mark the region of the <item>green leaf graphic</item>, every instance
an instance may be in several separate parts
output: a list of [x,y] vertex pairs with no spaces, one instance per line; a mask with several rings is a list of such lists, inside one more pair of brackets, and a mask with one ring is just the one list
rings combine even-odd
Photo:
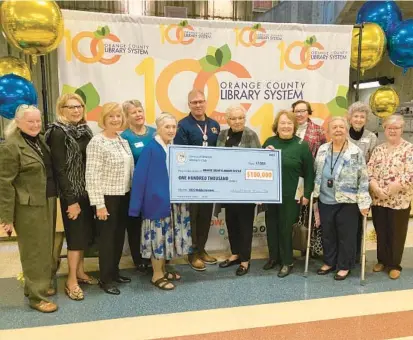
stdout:
[[210,55],[215,57],[215,54],[217,50],[217,48],[212,46],[209,46],[207,50],[207,55]]
[[231,59],[232,55],[231,56],[231,51],[227,43],[221,47],[219,49],[222,53],[222,60],[220,66],[223,66],[227,64]]
[[103,37],[103,35],[99,32],[101,31],[97,31],[93,32],[93,33],[96,39],[102,39]]
[[221,50],[221,49],[218,48],[216,51],[215,55],[215,59],[219,67],[220,65],[221,67],[223,58],[223,54]]
[[216,66],[218,67],[219,65],[216,59],[215,58],[215,57],[208,55],[205,57],[207,62],[211,65]]
[[[211,73],[215,71],[220,67],[213,65],[212,65],[207,61],[207,57],[203,57],[203,58],[199,60],[199,62],[203,71],[207,72],[211,72]],[[215,61],[215,58],[214,59]]]
[[103,36],[106,36],[110,34],[110,30],[108,26],[104,26],[102,29]]
[[313,34],[312,39],[313,39],[313,43],[316,43],[317,41],[316,35],[315,37]]
[[257,30],[261,28],[261,24],[259,23],[257,24],[252,26],[252,29]]
[[75,91],[76,94],[80,95],[85,102],[87,112],[91,111],[92,110],[99,105],[100,101],[100,97],[98,93],[93,84],[89,82],[89,83],[86,84],[82,86]]
[[186,27],[188,25],[188,21],[186,20],[184,20],[180,22],[179,25],[179,26],[184,27]]
[[62,88],[62,95],[69,93],[75,93],[76,89],[76,87],[71,86],[67,84],[64,84]]
[[335,98],[336,102],[338,107],[345,109],[346,109],[348,105],[347,98],[346,98],[342,96],[339,96]]

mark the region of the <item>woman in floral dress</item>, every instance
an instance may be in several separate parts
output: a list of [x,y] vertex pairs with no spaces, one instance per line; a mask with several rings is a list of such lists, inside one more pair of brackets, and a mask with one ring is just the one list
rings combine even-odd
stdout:
[[177,124],[175,117],[168,113],[163,113],[156,119],[157,135],[147,145],[143,150],[135,167],[129,211],[129,216],[138,216],[142,213],[141,251],[142,257],[151,259],[153,269],[152,284],[163,290],[171,290],[176,288],[171,281],[180,280],[181,276],[176,272],[166,271],[165,262],[177,256],[182,256],[188,254],[192,251],[192,244],[189,211],[186,204],[170,204],[169,179],[166,161],[167,157],[167,148],[172,142],[176,134]]

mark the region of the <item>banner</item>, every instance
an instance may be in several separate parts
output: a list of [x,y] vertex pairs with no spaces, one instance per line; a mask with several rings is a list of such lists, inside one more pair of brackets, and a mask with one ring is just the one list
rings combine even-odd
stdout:
[[[207,114],[216,120],[225,128],[225,110],[232,104],[242,104],[247,111],[247,125],[258,133],[261,142],[273,134],[271,125],[278,110],[290,108],[294,101],[301,99],[311,102],[313,110],[312,121],[325,126],[330,115],[343,115],[346,111],[349,79],[351,38],[352,26],[286,24],[193,20],[94,13],[64,10],[65,30],[64,38],[58,49],[60,93],[76,92],[85,99],[88,114],[87,118],[93,130],[98,131],[96,122],[102,105],[110,101],[121,102],[136,98],[143,102],[147,123],[153,126],[157,114],[164,111],[174,114],[179,120],[188,114],[187,94],[193,88],[204,89],[207,99]],[[222,220],[213,220],[212,240],[208,245],[213,248],[227,247],[227,242],[221,242],[227,233]],[[262,229],[261,221],[257,233]]]

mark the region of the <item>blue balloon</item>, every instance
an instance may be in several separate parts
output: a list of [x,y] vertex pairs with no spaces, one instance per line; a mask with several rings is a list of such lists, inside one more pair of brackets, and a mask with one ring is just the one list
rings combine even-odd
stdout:
[[360,9],[357,16],[357,24],[365,23],[369,22],[378,24],[384,31],[388,37],[402,20],[402,15],[400,9],[397,4],[393,1],[366,1]]
[[8,74],[0,77],[0,115],[8,119],[13,119],[16,111],[17,107],[22,104],[33,105],[37,105],[37,94],[35,89],[32,83],[24,78],[14,74]]
[[409,19],[400,23],[393,32],[389,38],[388,42],[389,46],[389,57],[392,63],[395,65],[403,68],[405,73],[408,68],[413,67],[413,19]]

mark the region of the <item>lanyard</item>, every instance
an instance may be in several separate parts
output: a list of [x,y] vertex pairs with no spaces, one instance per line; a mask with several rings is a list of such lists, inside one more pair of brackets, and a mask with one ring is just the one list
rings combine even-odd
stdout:
[[345,144],[346,146],[347,141],[346,140],[341,148],[339,153],[333,165],[333,145],[331,145],[331,161],[330,165],[331,175],[333,175],[333,172],[336,165],[344,148]]
[[198,123],[197,125],[201,132],[203,136],[203,140],[206,141],[208,140],[207,131],[207,122],[205,122],[204,130],[203,131],[201,127]]

